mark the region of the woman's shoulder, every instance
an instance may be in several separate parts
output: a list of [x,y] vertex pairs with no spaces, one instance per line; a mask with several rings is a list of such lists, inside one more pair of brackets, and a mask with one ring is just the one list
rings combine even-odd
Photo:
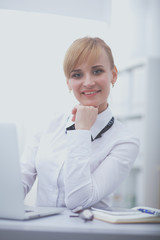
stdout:
[[54,129],[63,128],[64,128],[66,124],[68,119],[69,119],[70,115],[68,111],[57,111],[55,112],[54,112],[48,121],[47,121],[43,130],[44,134],[45,133],[51,132],[56,130]]
[[139,145],[139,138],[137,132],[136,134],[136,129],[134,129],[129,126],[124,122],[123,122],[120,120],[116,118],[115,117],[115,121],[113,127],[113,134],[117,135],[117,139],[125,140],[126,142],[126,140],[131,141],[133,141]]
[[43,122],[39,123],[35,126],[34,125],[34,129],[28,138],[27,141],[28,144],[32,144],[39,143],[42,138],[46,135],[51,134],[49,133],[55,132],[55,130],[62,128],[64,129],[68,118],[69,118],[69,114],[68,116],[67,112],[54,112],[50,118],[43,120]]

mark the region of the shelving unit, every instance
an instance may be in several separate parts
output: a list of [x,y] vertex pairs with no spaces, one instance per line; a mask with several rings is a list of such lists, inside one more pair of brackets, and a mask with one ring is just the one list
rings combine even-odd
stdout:
[[112,202],[114,205],[126,207],[133,207],[136,205],[143,205],[160,208],[160,172],[159,168],[160,164],[160,106],[160,59],[151,58],[149,59],[140,59],[119,69],[119,76],[114,89],[113,88],[112,94],[111,105],[114,111],[116,117],[126,124],[140,139],[140,151],[134,166],[129,176],[114,194],[112,198]]

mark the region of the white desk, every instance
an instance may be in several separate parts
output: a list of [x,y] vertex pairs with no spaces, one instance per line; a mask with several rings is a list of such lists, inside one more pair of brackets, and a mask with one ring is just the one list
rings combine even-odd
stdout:
[[105,240],[103,239],[112,240],[160,240],[160,224],[112,224],[96,220],[89,222],[84,222],[82,219],[68,216],[72,213],[67,210],[65,212],[59,215],[47,217],[39,219],[24,221],[4,220],[0,219],[0,240],[36,240],[84,240]]

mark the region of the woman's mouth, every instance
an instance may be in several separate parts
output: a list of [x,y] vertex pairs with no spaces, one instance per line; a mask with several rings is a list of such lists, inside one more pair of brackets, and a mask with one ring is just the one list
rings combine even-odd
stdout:
[[84,90],[86,91],[82,91],[82,94],[89,97],[94,96],[101,91],[99,90],[92,90],[88,91],[90,90]]

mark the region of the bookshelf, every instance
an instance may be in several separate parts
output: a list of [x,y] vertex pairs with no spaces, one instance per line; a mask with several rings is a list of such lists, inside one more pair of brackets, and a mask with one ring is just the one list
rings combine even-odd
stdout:
[[146,58],[144,59],[139,59],[123,66],[119,70],[119,75],[115,87],[112,91],[111,105],[116,117],[126,124],[140,139],[140,151],[135,163],[135,164],[128,177],[115,193],[113,194],[112,201],[112,205],[127,207],[133,207],[137,205],[144,205],[152,207],[160,208],[160,143],[160,127],[158,127],[160,122],[160,58]]

